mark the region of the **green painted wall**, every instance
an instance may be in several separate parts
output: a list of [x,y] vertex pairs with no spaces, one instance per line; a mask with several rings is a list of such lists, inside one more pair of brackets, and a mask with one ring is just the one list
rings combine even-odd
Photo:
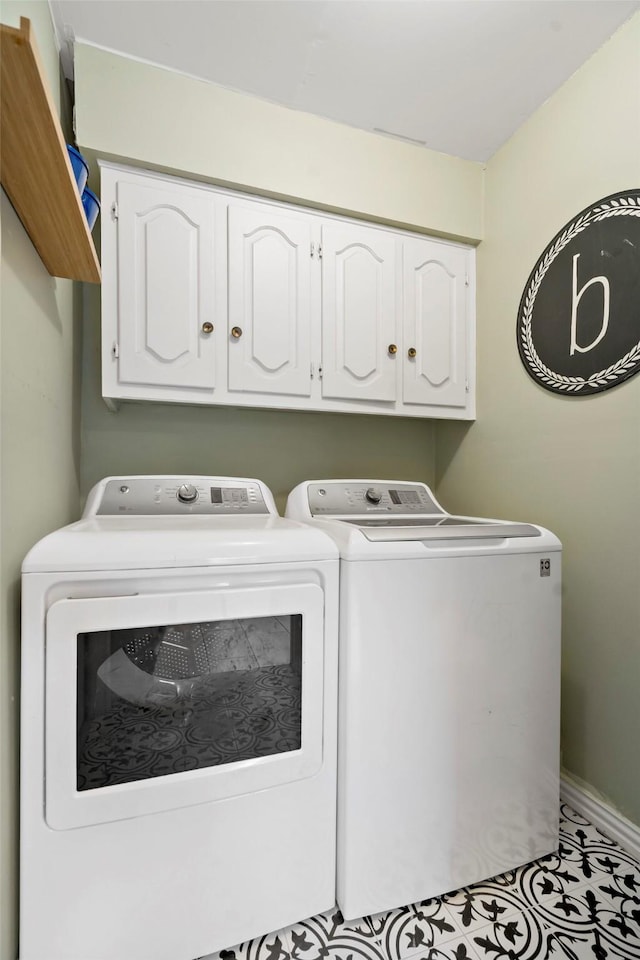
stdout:
[[483,166],[283,107],[80,43],[75,46],[76,120],[79,143],[88,156],[126,159],[134,163],[321,208],[475,241],[482,237]]
[[559,397],[538,387],[525,372],[516,349],[515,328],[520,296],[539,255],[560,228],[590,203],[617,191],[640,185],[640,13],[635,16],[540,109],[488,163],[486,175],[485,239],[478,251],[478,421],[468,428],[442,423],[437,428],[438,493],[447,506],[477,513],[536,521],[553,529],[564,543],[562,694],[562,742],[564,767],[636,823],[640,824],[640,485],[640,375],[603,394],[582,398]]
[[[1,540],[0,595],[0,960],[15,960],[17,952],[18,765],[20,620],[19,613],[21,563],[28,549],[46,533],[77,518],[79,507],[79,406],[80,356],[79,289],[70,281],[50,278],[3,190],[1,197],[2,279],[1,287],[0,372],[0,533]],[[55,42],[48,3],[41,2],[2,2],[1,22],[18,27],[21,15],[30,19],[55,103],[64,107]]]

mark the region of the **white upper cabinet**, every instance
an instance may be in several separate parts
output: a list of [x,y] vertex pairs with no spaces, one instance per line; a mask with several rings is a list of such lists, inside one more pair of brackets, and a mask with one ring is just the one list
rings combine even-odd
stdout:
[[375,401],[392,401],[396,400],[397,328],[396,283],[399,242],[394,235],[378,229],[331,222],[322,226],[322,396],[329,398]]
[[311,297],[310,280],[312,231],[309,218],[290,214],[265,204],[243,205],[230,204],[228,211],[228,386],[230,391],[251,392],[308,397],[311,392]]
[[102,161],[102,308],[103,394],[107,402],[122,399],[463,419],[474,419],[474,299],[475,293],[474,252],[471,247],[276,202]]
[[405,404],[443,405],[465,408],[469,384],[467,371],[468,313],[467,295],[470,284],[470,252],[468,248],[413,238],[404,244],[404,323],[403,380],[402,398]]
[[213,390],[215,386],[214,339],[214,199],[196,190],[123,180],[117,184],[117,206],[113,209],[117,219],[117,336],[114,349],[118,356],[118,379],[121,383],[158,385],[166,387],[188,385],[192,389]]

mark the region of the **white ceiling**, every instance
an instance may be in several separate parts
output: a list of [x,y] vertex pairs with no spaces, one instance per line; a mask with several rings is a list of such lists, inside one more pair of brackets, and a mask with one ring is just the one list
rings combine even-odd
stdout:
[[476,161],[486,161],[551,94],[640,7],[640,0],[49,0],[60,41],[75,38],[293,108],[365,129],[400,136],[441,152]]

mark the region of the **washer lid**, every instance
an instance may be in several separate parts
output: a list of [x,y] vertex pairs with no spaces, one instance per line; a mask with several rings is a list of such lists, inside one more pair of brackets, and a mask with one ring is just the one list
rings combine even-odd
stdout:
[[457,540],[524,537],[540,537],[541,531],[531,524],[454,516],[446,514],[441,515],[404,518],[371,518],[351,519],[341,518],[343,522],[357,526],[365,537],[372,542],[381,542],[419,540]]
[[128,570],[258,564],[336,559],[338,555],[336,547],[330,538],[319,529],[275,516],[92,516],[54,532],[37,543],[27,555],[22,566],[23,573]]
[[489,518],[451,515],[445,511],[425,484],[418,482],[358,479],[354,480],[330,480],[305,481],[291,490],[287,502],[285,517],[304,521],[327,532],[335,540],[343,560],[381,560],[509,553],[532,552],[561,549],[561,544],[553,534],[538,525]]

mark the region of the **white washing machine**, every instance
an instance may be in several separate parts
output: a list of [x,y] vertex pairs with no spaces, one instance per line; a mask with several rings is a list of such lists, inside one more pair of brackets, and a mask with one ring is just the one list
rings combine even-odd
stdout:
[[561,542],[539,526],[448,515],[423,483],[361,480],[328,480],[302,483],[290,493],[285,514],[331,534],[341,555],[337,898],[345,918],[350,919],[429,898],[493,876],[554,851],[558,843]]
[[46,537],[31,550],[23,565],[20,960],[189,960],[259,935],[331,907],[335,902],[335,842],[338,556],[334,543],[320,531],[279,517],[269,490],[257,480],[166,476],[107,478],[91,491],[83,519]]

